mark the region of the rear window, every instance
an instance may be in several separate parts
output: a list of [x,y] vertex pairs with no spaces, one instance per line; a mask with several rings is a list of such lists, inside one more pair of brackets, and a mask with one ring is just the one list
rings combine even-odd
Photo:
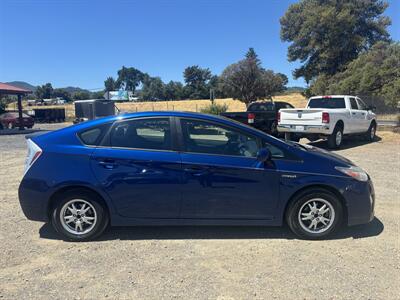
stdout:
[[345,103],[345,99],[342,97],[333,97],[331,98],[318,98],[312,99],[309,101],[308,108],[322,108],[331,109],[346,108]]
[[100,141],[104,135],[106,130],[109,128],[110,124],[106,124],[99,126],[90,128],[79,133],[78,135],[80,139],[85,145],[89,145],[94,146],[92,145],[97,145],[101,142]]
[[272,103],[254,103],[249,106],[248,111],[273,111],[274,109],[274,104]]

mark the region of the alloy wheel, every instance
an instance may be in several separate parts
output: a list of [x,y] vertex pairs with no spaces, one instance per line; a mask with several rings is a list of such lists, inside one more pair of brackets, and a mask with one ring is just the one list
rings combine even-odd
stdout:
[[60,220],[61,224],[66,231],[75,235],[82,235],[90,232],[95,227],[97,220],[97,214],[95,209],[92,204],[85,200],[81,199],[73,199],[64,204],[60,212]]
[[298,220],[300,225],[306,232],[314,234],[318,233],[322,233],[326,231],[331,227],[334,222],[335,218],[335,211],[331,203],[325,199],[319,198],[309,200],[302,205],[298,213]]

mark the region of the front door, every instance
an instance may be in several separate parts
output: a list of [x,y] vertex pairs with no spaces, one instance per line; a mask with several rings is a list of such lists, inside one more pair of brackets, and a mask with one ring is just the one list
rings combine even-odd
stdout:
[[271,219],[277,206],[279,186],[279,176],[272,164],[268,166],[257,161],[256,156],[260,144],[257,138],[226,126],[211,122],[192,119],[181,119],[181,130],[184,150],[181,155],[183,172],[182,197],[182,218],[214,219]]
[[101,188],[110,196],[118,212],[122,216],[134,218],[179,218],[181,199],[180,187],[182,174],[180,157],[179,153],[172,150],[170,122],[170,118],[144,118],[125,120],[114,124],[103,146],[95,149],[91,159],[92,168]]

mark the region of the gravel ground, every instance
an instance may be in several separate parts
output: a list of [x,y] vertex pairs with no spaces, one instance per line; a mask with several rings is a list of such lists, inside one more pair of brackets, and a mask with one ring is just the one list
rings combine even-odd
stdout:
[[[373,178],[377,194],[376,217],[370,224],[345,229],[337,236],[327,241],[305,241],[296,239],[286,228],[240,227],[147,227],[109,229],[101,240],[85,243],[70,243],[60,240],[49,225],[26,220],[19,206],[17,195],[17,190],[23,171],[23,163],[26,153],[24,136],[0,136],[0,299],[105,299],[169,299],[173,298],[220,299],[400,299],[400,246],[399,242],[400,198],[400,135],[384,133],[379,141],[371,144],[359,142],[348,142],[343,149],[337,152],[349,158],[367,170]],[[60,125],[42,126],[53,130]]]

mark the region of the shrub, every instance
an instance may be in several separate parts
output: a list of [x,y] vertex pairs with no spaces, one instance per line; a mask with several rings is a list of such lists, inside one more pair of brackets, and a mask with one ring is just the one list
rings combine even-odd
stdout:
[[200,111],[203,113],[218,115],[227,111],[228,107],[228,105],[227,104],[219,105],[221,104],[212,103],[206,107],[201,109]]

